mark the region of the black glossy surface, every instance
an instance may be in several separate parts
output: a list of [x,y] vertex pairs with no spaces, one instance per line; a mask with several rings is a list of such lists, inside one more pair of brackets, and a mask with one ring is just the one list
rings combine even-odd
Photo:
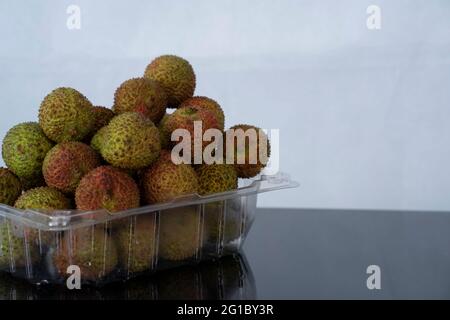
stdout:
[[[98,290],[88,289],[76,293],[50,288],[38,289],[4,276],[0,277],[0,298],[37,299],[148,299],[171,298],[208,299],[324,299],[335,299],[426,298],[450,299],[450,213],[438,212],[410,212],[331,210],[295,210],[266,209],[258,211],[255,222],[244,247],[245,257],[227,258],[214,263],[210,262],[199,266],[168,271],[153,277],[136,279],[129,283],[110,286]],[[367,277],[366,270],[369,265],[378,265],[381,269],[381,290],[368,290],[366,284]],[[166,294],[176,292],[175,297]]]
[[[337,299],[410,299],[423,298],[450,299],[450,213],[440,212],[401,212],[379,211],[323,210],[291,210],[267,209],[259,211],[245,247],[245,251],[255,276],[258,298],[263,299],[320,299],[324,298]],[[366,268],[370,265],[379,265],[381,269],[381,290],[368,290],[366,284],[367,277]]]

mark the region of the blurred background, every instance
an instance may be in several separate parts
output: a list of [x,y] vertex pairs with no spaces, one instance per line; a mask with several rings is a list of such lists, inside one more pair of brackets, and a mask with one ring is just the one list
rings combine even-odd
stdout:
[[[249,123],[268,129],[280,129],[281,169],[301,183],[301,188],[260,196],[259,205],[263,207],[295,207],[442,210],[450,210],[450,2],[446,0],[295,0],[266,1],[228,0],[160,1],[54,0],[24,1],[2,0],[0,4],[0,136],[18,122],[35,121],[41,100],[53,89],[60,86],[69,86],[80,90],[96,105],[112,106],[114,90],[126,79],[142,75],[147,64],[156,56],[169,53],[182,56],[191,62],[197,74],[198,84],[196,94],[212,97],[221,104],[227,115],[227,127],[240,123]],[[381,14],[381,29],[367,28],[367,7],[377,5]],[[66,24],[74,12],[66,12],[72,4],[80,9],[81,29],[69,29]]]

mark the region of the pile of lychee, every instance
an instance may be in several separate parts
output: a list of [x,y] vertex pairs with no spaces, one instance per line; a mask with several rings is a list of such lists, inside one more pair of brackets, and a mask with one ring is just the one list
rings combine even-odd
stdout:
[[270,146],[265,135],[258,128],[248,125],[237,125],[229,129],[256,130],[259,134],[256,139],[246,138],[244,148],[233,147],[225,152],[244,155],[245,163],[227,163],[201,164],[174,163],[172,149],[179,141],[174,140],[172,135],[176,129],[183,129],[194,136],[194,122],[202,122],[202,134],[211,128],[225,133],[225,115],[219,103],[209,97],[195,96],[196,76],[190,63],[184,59],[173,55],[165,55],[154,59],[147,67],[143,76],[124,81],[115,92],[114,103],[111,109],[93,105],[84,95],[72,88],[58,88],[46,96],[40,105],[38,122],[21,123],[9,130],[3,141],[2,154],[8,169],[0,169],[0,203],[23,209],[57,210],[66,209],[92,210],[105,209],[112,213],[146,205],[165,202],[187,194],[197,194],[204,195],[229,191],[238,188],[238,178],[249,178],[258,175],[267,163],[258,158],[255,164],[249,162],[249,152],[256,144],[256,149],[265,147],[270,154]]

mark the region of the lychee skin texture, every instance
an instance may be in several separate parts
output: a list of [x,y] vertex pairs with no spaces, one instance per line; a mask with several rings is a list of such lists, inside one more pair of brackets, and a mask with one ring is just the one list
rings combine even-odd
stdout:
[[[195,139],[201,140],[204,148],[210,144],[210,141],[204,141],[203,138],[204,133],[209,129],[216,129],[220,130],[220,126],[214,114],[210,110],[188,107],[178,108],[174,113],[169,115],[166,121],[162,124],[161,129],[169,138],[171,141],[171,136],[174,131],[178,129],[185,129],[190,133],[191,143],[191,153],[193,159],[195,148],[194,150]],[[202,130],[195,131],[195,122],[201,122]],[[178,142],[170,141],[171,145],[177,144]]]
[[172,161],[170,152],[163,150],[161,154],[160,158],[151,166],[145,171],[142,183],[143,184],[145,197],[148,204],[161,203],[172,200],[183,195],[196,193],[198,190],[198,180],[194,169],[190,165],[184,164],[175,165]]
[[76,90],[71,88],[58,88],[45,97],[40,107],[39,114],[39,123],[46,135],[52,140],[58,143],[69,141],[81,141],[94,131],[95,120],[92,105],[86,97]]
[[65,193],[74,193],[82,177],[92,170],[100,166],[101,164],[101,158],[92,148],[80,142],[65,142],[55,146],[47,155],[44,161],[43,168],[43,172],[47,185],[58,189]]
[[[68,210],[73,208],[72,201],[59,191],[57,189],[49,187],[40,187],[27,191],[16,201],[15,206],[17,209],[26,210],[28,209],[33,210],[44,210],[47,214],[52,215],[55,211],[62,210]],[[35,244],[39,246],[48,245],[55,239],[55,233],[50,231],[44,231],[34,228],[26,228],[25,232],[28,234],[28,239],[30,243]]]
[[189,62],[182,58],[172,55],[164,55],[155,59],[147,66],[144,77],[157,81],[162,85],[166,92],[168,97],[168,107],[172,108],[176,108],[185,100],[192,97],[194,93],[196,85],[196,77],[193,69]]
[[128,175],[121,170],[110,166],[103,166],[95,169],[86,175],[81,181],[77,189],[75,197],[77,209],[82,210],[92,210],[105,209],[111,212],[117,212],[129,209],[140,207],[140,191],[135,181]]
[[[270,156],[270,142],[267,136],[261,129],[254,126],[244,124],[240,125],[233,126],[230,130],[235,130],[240,129],[244,131],[242,132],[247,132],[247,130],[255,130],[257,139],[256,140],[250,139],[247,136],[245,139],[245,144],[244,148],[240,149],[236,139],[234,139],[234,146],[226,146],[225,151],[228,158],[228,153],[234,153],[234,166],[239,178],[251,178],[257,175],[266,167],[267,163],[263,163],[260,157],[260,148],[267,148],[267,161]],[[250,164],[250,150],[256,150],[257,153],[256,158],[257,159],[256,164]],[[246,162],[242,164],[238,164],[238,155],[242,155]],[[262,133],[263,139],[259,137],[260,132]],[[226,137],[229,132],[229,130],[225,133],[225,137]],[[225,138],[225,143],[227,139]]]
[[223,164],[214,164],[210,165],[201,165],[195,169],[198,176],[199,186],[199,194],[205,195],[224,192],[236,189],[238,188],[238,178],[237,173],[233,165]]
[[10,170],[4,168],[0,168],[0,204],[5,204],[10,206],[14,205],[14,203],[20,195],[22,191],[22,187],[19,178],[13,174]]
[[26,209],[45,210],[65,210],[73,208],[71,202],[63,193],[54,188],[48,187],[41,187],[39,188],[31,189],[20,196],[16,202],[14,206],[19,209],[26,210]]
[[42,176],[42,165],[47,152],[53,147],[53,143],[47,138],[38,124],[30,122],[32,123],[24,123],[17,125],[10,130],[8,132],[3,141],[2,152],[4,161],[10,170],[21,179],[28,180],[34,180]]
[[113,109],[116,114],[121,114],[127,112],[138,112],[150,119],[153,123],[158,123],[164,115],[167,107],[167,96],[164,89],[158,82],[145,78],[134,78],[124,82],[116,91],[114,105]]
[[97,131],[97,132],[93,137],[91,141],[90,145],[92,149],[99,153],[101,153],[101,150],[106,140],[108,130],[108,126],[106,126]]
[[75,265],[79,267],[81,271],[81,282],[97,282],[102,280],[109,274],[114,271],[118,263],[118,253],[114,242],[108,234],[106,229],[101,224],[94,227],[76,229],[65,233],[60,246],[55,253],[53,257],[54,264],[59,275],[64,278],[68,278],[67,269],[70,265]]
[[108,108],[100,106],[94,106],[92,110],[94,118],[94,124],[92,132],[92,136],[94,134],[109,123],[115,116],[115,115],[114,111]]
[[153,269],[152,268],[155,260],[156,244],[156,218],[155,214],[145,214],[138,216],[128,218],[127,222],[121,219],[115,235],[119,256],[120,263],[125,270],[130,273],[138,273]]
[[141,169],[147,167],[157,159],[161,150],[161,146],[158,128],[151,121],[139,113],[131,112],[129,113],[124,113],[114,118],[107,127],[100,144],[101,154],[106,161],[112,165],[118,167],[125,169]]
[[219,104],[214,100],[207,97],[197,96],[188,99],[183,102],[180,106],[180,108],[187,107],[202,109],[205,109],[213,113],[215,116],[219,126],[219,128],[222,132],[224,130],[225,122],[225,115],[223,110]]
[[183,207],[167,210],[161,212],[160,222],[159,253],[160,257],[167,260],[180,261],[188,259],[194,256],[197,251],[201,246],[200,231],[200,216],[197,212],[195,207]]

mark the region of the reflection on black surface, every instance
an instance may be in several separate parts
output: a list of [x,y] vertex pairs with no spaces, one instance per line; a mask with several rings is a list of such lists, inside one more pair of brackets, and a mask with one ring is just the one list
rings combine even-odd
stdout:
[[7,274],[0,273],[0,300],[89,300],[100,299],[104,300],[115,299],[133,300],[135,299],[148,300],[229,300],[256,299],[256,293],[255,284],[252,272],[245,258],[240,255],[226,257],[216,261],[205,262],[196,266],[188,266],[160,272],[152,276],[136,278],[125,283],[118,283],[99,288],[85,287],[80,290],[69,290],[61,286],[34,286],[20,280],[15,279]]

